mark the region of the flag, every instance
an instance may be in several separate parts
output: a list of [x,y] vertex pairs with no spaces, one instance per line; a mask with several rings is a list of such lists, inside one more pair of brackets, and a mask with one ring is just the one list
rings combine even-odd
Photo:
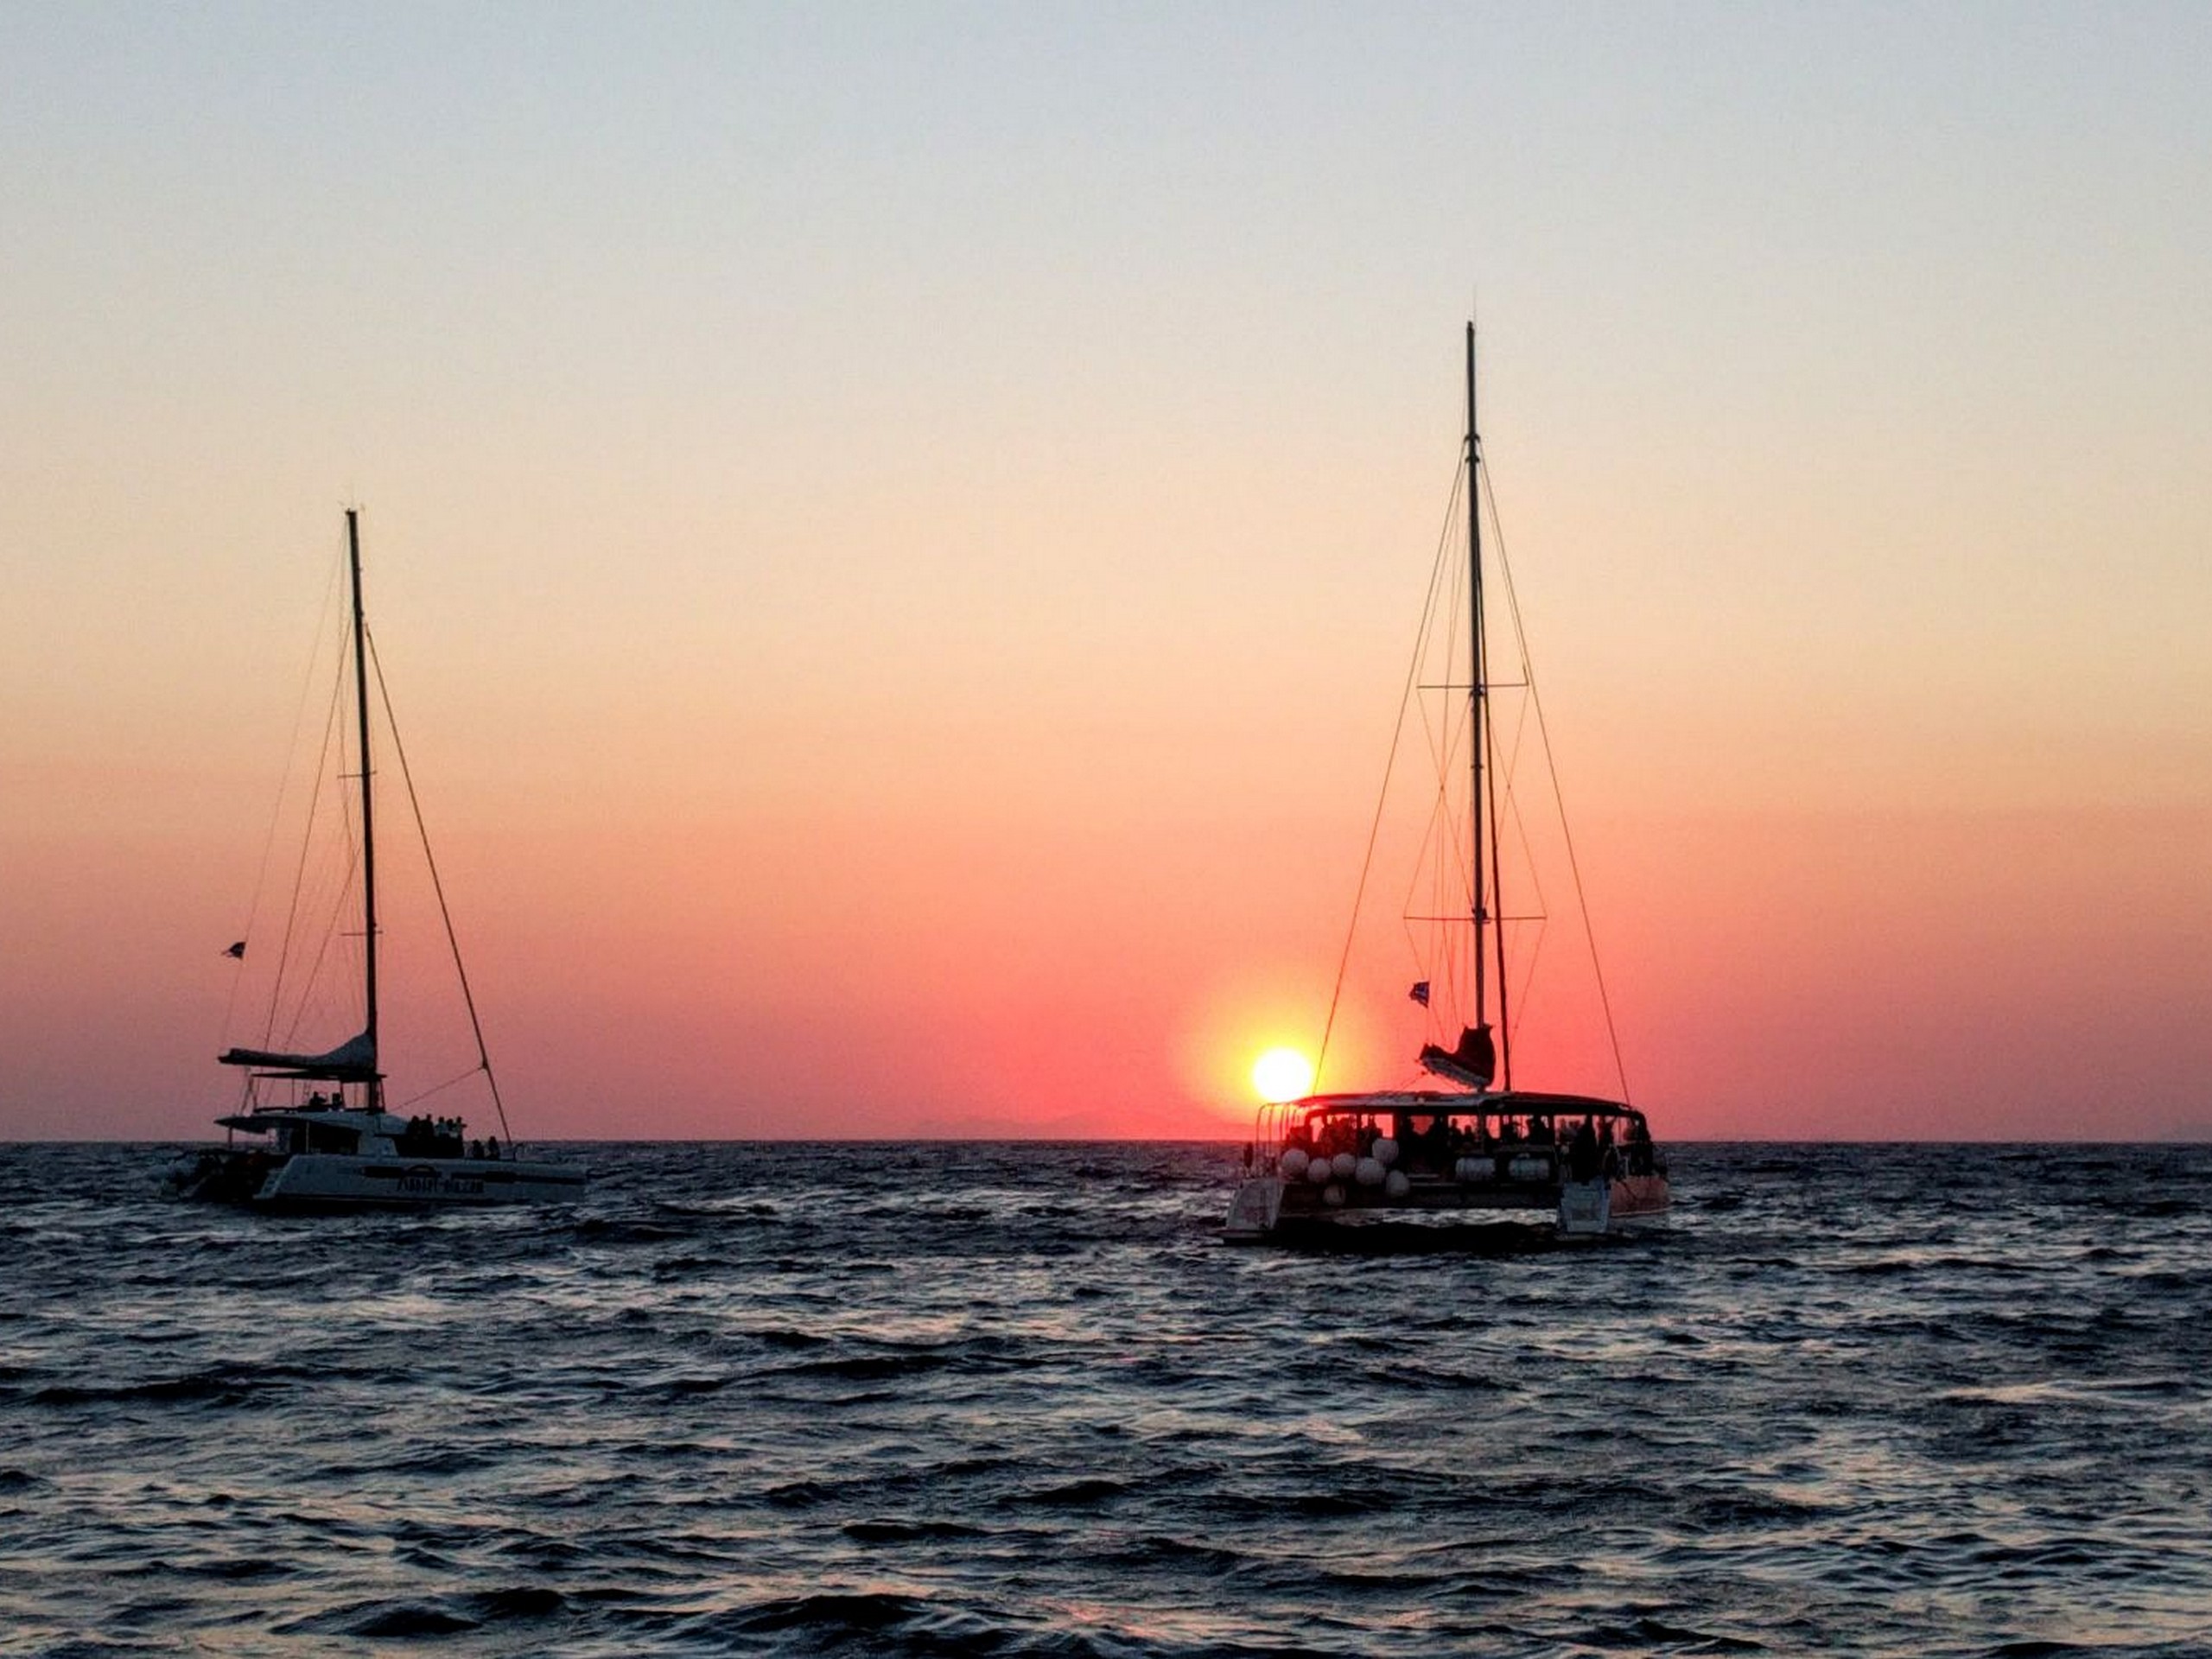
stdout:
[[1428,1006],[1430,1001],[1430,982],[1425,980],[1415,983],[1410,988],[1409,995],[1412,1000],[1425,1007]]
[[231,958],[242,959],[245,953],[246,943],[242,940],[231,944],[222,954]]

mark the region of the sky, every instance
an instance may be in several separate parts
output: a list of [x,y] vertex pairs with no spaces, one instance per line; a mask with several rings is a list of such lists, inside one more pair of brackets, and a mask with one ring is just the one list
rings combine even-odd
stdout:
[[[0,1138],[192,1138],[234,1100],[240,969],[222,947],[270,924],[258,885],[348,505],[361,508],[371,617],[515,1131],[527,1138],[1246,1135],[1260,1051],[1319,1046],[1462,429],[1462,326],[1479,316],[1484,439],[1632,1094],[1664,1138],[2152,1139],[2212,1135],[2212,12],[2179,6],[41,5],[0,10]],[[1405,1084],[1421,1030],[1395,962],[1347,988],[1324,1086]],[[386,1023],[395,1090],[423,1079],[410,981]],[[1516,1080],[1541,1086],[1583,1065],[1529,1033]]]

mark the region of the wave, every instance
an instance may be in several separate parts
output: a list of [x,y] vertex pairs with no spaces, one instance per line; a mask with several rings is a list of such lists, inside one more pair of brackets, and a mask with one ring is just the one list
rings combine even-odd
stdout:
[[2201,1499],[2212,1485],[2201,1377],[2212,1371],[2212,1280],[2202,1273],[2212,1150],[2161,1152],[2160,1195],[2181,1206],[2141,1226],[2140,1154],[2053,1147],[1958,1160],[1920,1148],[1675,1148],[1679,1211],[1663,1235],[1611,1249],[1572,1249],[1521,1224],[1447,1240],[1420,1228],[1322,1252],[1226,1249],[1215,1241],[1234,1148],[901,1147],[896,1156],[768,1147],[615,1148],[588,1203],[555,1216],[266,1224],[113,1197],[136,1153],[26,1148],[0,1174],[20,1188],[0,1287],[0,1522],[35,1567],[0,1581],[0,1630],[29,1652],[322,1647],[485,1654],[946,1654],[1229,1659],[1262,1654],[2052,1652],[2090,1630],[2107,1652],[2202,1652],[2212,1573]]

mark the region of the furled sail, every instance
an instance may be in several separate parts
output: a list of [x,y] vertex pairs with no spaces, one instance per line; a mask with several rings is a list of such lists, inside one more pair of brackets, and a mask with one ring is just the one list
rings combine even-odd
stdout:
[[375,1041],[366,1030],[337,1047],[323,1054],[306,1055],[238,1048],[230,1049],[218,1057],[220,1065],[260,1068],[276,1075],[313,1080],[360,1083],[371,1082],[378,1077]]
[[1497,1072],[1497,1058],[1491,1027],[1487,1023],[1464,1029],[1457,1046],[1448,1051],[1434,1044],[1424,1045],[1420,1056],[1421,1064],[1430,1071],[1478,1090],[1488,1087]]

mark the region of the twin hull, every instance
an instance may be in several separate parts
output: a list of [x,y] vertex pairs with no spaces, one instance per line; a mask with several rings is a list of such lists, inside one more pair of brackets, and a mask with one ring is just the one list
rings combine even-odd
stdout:
[[1664,1174],[1638,1174],[1581,1182],[1566,1180],[1513,1189],[1494,1187],[1478,1192],[1425,1181],[1393,1205],[1325,1208],[1312,1203],[1310,1191],[1300,1183],[1287,1185],[1297,1202],[1285,1205],[1286,1182],[1279,1173],[1270,1173],[1246,1178],[1234,1196],[1221,1236],[1229,1242],[1250,1243],[1288,1236],[1301,1227],[1343,1225],[1404,1218],[1408,1212],[1483,1210],[1553,1210],[1562,1234],[1584,1236],[1605,1234],[1624,1224],[1656,1218],[1669,1208],[1670,1191]]

